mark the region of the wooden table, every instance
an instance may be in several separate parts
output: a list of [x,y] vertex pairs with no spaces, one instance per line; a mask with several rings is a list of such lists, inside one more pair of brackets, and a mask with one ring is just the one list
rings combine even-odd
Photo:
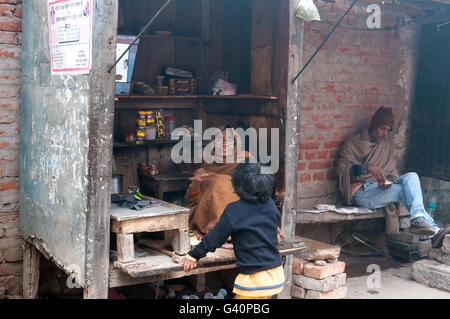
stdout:
[[156,197],[160,199],[164,199],[163,197],[166,192],[186,191],[189,186],[191,182],[188,178],[192,177],[192,174],[175,171],[176,172],[162,172],[156,176],[144,175],[139,175],[140,183],[142,188],[145,193],[148,190],[150,190],[154,193]]
[[188,234],[189,222],[189,209],[184,207],[179,206],[158,200],[159,205],[138,211],[132,209],[119,207],[119,205],[113,203],[111,206],[111,231],[117,234],[117,246],[118,260],[123,263],[135,262],[134,234],[146,232],[156,232],[170,230],[175,230],[172,242],[172,247],[177,254],[182,255],[186,254],[190,250],[189,232]]

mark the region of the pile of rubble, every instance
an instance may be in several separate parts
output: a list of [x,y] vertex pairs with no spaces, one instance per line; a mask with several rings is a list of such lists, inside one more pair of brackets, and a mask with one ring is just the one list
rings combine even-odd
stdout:
[[293,263],[292,276],[292,297],[296,299],[345,299],[347,292],[347,287],[345,287],[347,276],[344,272],[346,266],[344,262],[338,260],[340,253],[340,247],[330,245],[325,243],[304,238],[297,238],[295,239],[304,241],[308,249],[295,255]]
[[412,266],[412,271],[411,273],[414,280],[430,287],[442,289],[450,291],[450,233],[444,237],[442,248],[429,249],[429,259],[425,259],[415,262]]

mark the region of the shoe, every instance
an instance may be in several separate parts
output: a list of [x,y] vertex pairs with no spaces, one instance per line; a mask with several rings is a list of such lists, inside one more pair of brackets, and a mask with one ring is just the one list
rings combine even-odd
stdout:
[[438,231],[438,232],[432,239],[432,247],[435,248],[439,248],[442,246],[445,235],[450,234],[450,225],[447,225],[447,226]]
[[430,236],[434,235],[435,233],[435,228],[427,223],[423,217],[418,217],[412,220],[411,221],[411,225],[409,231],[409,232],[417,235]]

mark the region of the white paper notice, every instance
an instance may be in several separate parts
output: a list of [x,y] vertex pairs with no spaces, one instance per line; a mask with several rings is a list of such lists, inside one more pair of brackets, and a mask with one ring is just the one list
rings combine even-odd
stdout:
[[52,74],[89,74],[92,63],[91,59],[92,55],[92,4],[93,0],[48,0],[49,29],[50,37],[50,45],[52,65]]

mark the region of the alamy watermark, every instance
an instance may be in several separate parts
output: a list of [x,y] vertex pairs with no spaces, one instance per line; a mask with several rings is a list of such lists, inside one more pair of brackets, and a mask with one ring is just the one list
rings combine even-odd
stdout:
[[[187,164],[215,163],[219,164],[242,163],[242,162],[253,163],[259,162],[265,165],[260,172],[263,174],[274,174],[278,172],[280,165],[280,135],[279,128],[270,128],[270,142],[268,128],[260,128],[258,132],[255,128],[242,129],[244,128],[227,128],[223,130],[214,127],[203,130],[203,122],[197,119],[194,123],[194,130],[193,134],[187,128],[178,128],[172,132],[171,140],[180,140],[172,149],[171,156],[172,161],[176,164],[186,163]],[[251,156],[247,157],[243,155],[247,149]],[[269,141],[271,151],[269,155],[268,149]],[[210,142],[204,147],[204,141]],[[248,139],[248,149],[246,142]],[[192,151],[192,141],[194,146]]]
[[367,288],[372,289],[380,289],[381,287],[381,269],[379,265],[375,264],[368,265],[367,272],[367,273],[371,273],[373,274],[369,275],[366,281]]
[[370,4],[366,9],[369,14],[370,12],[370,14],[366,21],[368,29],[380,29],[381,27],[381,9],[379,5],[375,4]]

